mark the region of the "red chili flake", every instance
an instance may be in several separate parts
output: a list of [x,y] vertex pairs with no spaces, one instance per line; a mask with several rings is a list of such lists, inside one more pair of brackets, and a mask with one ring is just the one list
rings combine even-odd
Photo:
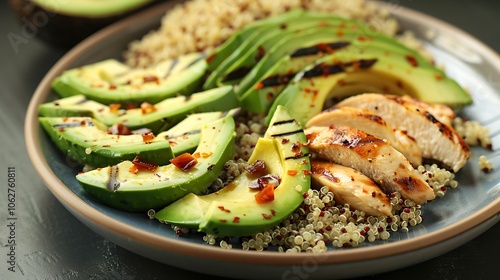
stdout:
[[206,62],[209,63],[215,59],[216,55],[214,54],[212,54],[206,58]]
[[226,208],[223,206],[218,206],[219,209],[227,213],[228,213],[232,212],[228,209],[224,209]]
[[235,216],[232,222],[235,223],[239,223],[240,219],[239,217]]
[[132,161],[133,165],[129,170],[130,172],[135,174],[140,171],[143,170],[147,170],[153,172],[158,168],[158,165],[151,163],[143,161],[139,156],[138,154]]
[[417,67],[418,65],[418,63],[415,57],[411,55],[406,55],[405,57],[406,59],[410,64],[411,65],[414,67]]
[[289,142],[291,140],[287,138],[282,138],[282,142],[281,140],[282,144],[285,144]]
[[107,132],[108,134],[117,135],[131,135],[132,133],[128,127],[120,123],[121,124],[115,124],[109,128]]
[[245,170],[252,175],[259,174],[267,173],[267,168],[264,161],[260,160],[258,160],[253,163],[244,167]]
[[109,104],[108,107],[109,107],[109,111],[112,113],[114,113],[118,112],[119,108],[120,110],[121,104],[115,103],[112,104]]
[[220,219],[219,221],[223,223],[226,223],[228,221],[224,219]]
[[148,144],[151,143],[152,140],[154,140],[155,136],[152,132],[144,132],[146,133],[142,133],[142,136],[141,134],[143,141],[143,142]]
[[175,166],[183,171],[188,171],[195,166],[198,162],[196,158],[190,154],[188,153],[184,153],[178,156],[177,156],[170,160],[171,163]]
[[273,209],[271,209],[271,213],[274,217],[276,215],[276,211]]
[[258,61],[262,59],[262,56],[263,58],[265,54],[265,50],[263,46],[261,45],[259,45],[258,48],[258,52],[255,58],[256,61]]
[[274,185],[272,184],[268,184],[268,185],[258,192],[255,196],[257,203],[265,203],[270,202],[274,200]]
[[140,107],[141,107],[142,114],[146,114],[156,111],[156,110],[155,106],[147,102],[143,102]]
[[298,173],[298,171],[296,170],[288,170],[287,173],[288,175],[293,176],[297,175]]
[[443,80],[443,76],[439,74],[436,74],[435,77],[435,79],[439,81],[442,80]]
[[138,105],[134,104],[126,104],[125,107],[127,110],[134,109],[138,108]]
[[148,76],[144,76],[143,78],[143,82],[146,83],[150,82],[154,82],[158,84],[159,82],[159,78],[157,76],[149,75]]
[[264,88],[264,84],[261,82],[260,82],[253,88],[256,90],[258,90]]
[[112,84],[110,85],[109,86],[109,90],[114,90],[118,87],[117,86]]
[[310,170],[303,170],[304,175],[306,175],[307,176],[312,174]]
[[271,219],[272,217],[272,215],[268,214],[262,213],[262,215],[264,218],[265,219]]

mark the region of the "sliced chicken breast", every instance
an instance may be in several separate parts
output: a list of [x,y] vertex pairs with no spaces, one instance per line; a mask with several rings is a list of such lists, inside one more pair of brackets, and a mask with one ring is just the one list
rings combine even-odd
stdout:
[[414,139],[410,137],[404,132],[393,128],[381,117],[368,110],[345,106],[343,107],[335,107],[328,109],[313,117],[307,122],[306,127],[319,126],[325,126],[327,127],[331,125],[340,126],[347,126],[362,130],[379,138],[386,139],[394,148],[400,152],[411,162],[414,167],[417,167],[422,164],[422,151]]
[[399,152],[392,147],[386,140],[378,138],[363,131],[349,127],[344,126],[342,127],[313,127],[306,129],[306,134],[310,151],[315,154],[320,158],[328,160],[338,164],[357,169],[380,185],[386,193],[398,192],[405,198],[411,199],[417,203],[422,204],[435,198],[434,192],[424,179],[422,175],[414,169],[408,160]]
[[470,156],[470,149],[466,142],[459,136],[452,126],[443,123],[439,121],[423,106],[421,102],[409,97],[370,93],[350,97],[339,102],[336,106],[347,106],[367,109],[384,118],[388,124],[395,128],[407,132],[409,136],[415,139],[418,145],[422,150],[422,155],[424,158],[431,159],[441,162],[449,168],[456,172],[462,168],[466,163]]
[[368,215],[377,216],[388,216],[392,215],[392,207],[388,197],[372,180],[355,169],[329,162],[317,160],[311,161],[312,175],[312,185],[317,188],[325,186],[333,193],[336,203],[341,204],[349,204],[352,209],[363,211]]

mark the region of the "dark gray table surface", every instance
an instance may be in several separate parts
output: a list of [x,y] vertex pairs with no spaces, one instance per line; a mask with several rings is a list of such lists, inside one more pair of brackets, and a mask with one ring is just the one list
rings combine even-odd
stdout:
[[[194,278],[215,279],[215,277],[202,275],[161,264],[137,255],[117,246],[93,232],[70,214],[55,198],[41,180],[29,161],[24,142],[23,125],[27,106],[37,85],[49,69],[66,52],[46,45],[34,37],[12,45],[12,33],[21,34],[22,27],[8,8],[5,0],[0,3],[0,130],[0,141],[2,145],[0,157],[1,174],[0,213],[0,279],[169,279]],[[399,270],[372,276],[372,279],[488,279],[497,278],[500,262],[500,224],[496,224],[483,234],[460,247],[434,259]],[[402,0],[390,2],[419,10],[448,22],[468,32],[500,53],[500,1],[487,1],[443,0],[439,1],[415,0]],[[16,167],[17,189],[16,214],[18,218],[16,226],[17,256],[16,273],[7,270],[8,237],[7,216],[7,175],[8,167]]]

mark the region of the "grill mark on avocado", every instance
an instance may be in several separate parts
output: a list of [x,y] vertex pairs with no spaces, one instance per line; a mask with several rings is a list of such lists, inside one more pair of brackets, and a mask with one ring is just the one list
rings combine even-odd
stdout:
[[195,59],[184,68],[186,69],[190,67],[196,63],[201,60],[204,60],[205,59],[207,55],[204,53],[202,54],[198,57]]
[[58,129],[63,129],[76,127],[87,126],[94,126],[94,125],[92,121],[85,121],[84,123],[80,122],[76,122],[57,124],[53,125],[53,128]]
[[270,135],[273,137],[277,137],[288,136],[296,134],[303,132],[303,130],[302,129],[298,129],[298,130],[281,133],[275,134]]
[[373,66],[377,61],[377,59],[361,59],[359,60],[351,61],[351,62],[332,64],[328,64],[322,63],[318,65],[307,71],[305,71],[303,77],[306,78],[311,78],[321,76],[326,76],[343,72],[345,72],[347,67],[356,67],[360,69],[367,69]]
[[78,105],[83,104],[89,101],[87,98],[81,98],[83,99],[75,103],[75,105]]
[[295,122],[295,120],[294,119],[290,119],[288,120],[278,121],[272,124],[274,126],[280,125],[287,124]]
[[222,80],[223,82],[240,79],[244,77],[245,75],[249,73],[252,68],[250,67],[240,67],[242,68],[237,68],[237,69],[232,71],[225,76]]
[[265,79],[260,82],[260,87],[268,87],[282,85],[288,84],[289,80],[293,78],[295,74],[294,72],[293,74],[283,75],[274,75],[269,77]]
[[201,133],[201,130],[199,129],[195,130],[194,130],[186,132],[181,134],[175,135],[166,135],[165,138],[166,140],[180,137],[184,136],[197,134]]
[[164,78],[167,78],[173,70],[178,63],[179,62],[179,58],[177,57],[171,61],[173,62],[171,63],[169,68],[167,70],[164,76]]
[[318,54],[322,52],[330,53],[334,50],[340,49],[350,45],[350,42],[346,41],[339,41],[341,42],[326,43],[318,44],[314,46],[307,47],[298,49],[293,52],[290,56],[291,58],[298,57],[312,55]]
[[305,158],[310,156],[310,153],[304,153],[306,154],[301,154],[293,156],[287,157],[285,157],[285,160],[297,160],[295,159]]

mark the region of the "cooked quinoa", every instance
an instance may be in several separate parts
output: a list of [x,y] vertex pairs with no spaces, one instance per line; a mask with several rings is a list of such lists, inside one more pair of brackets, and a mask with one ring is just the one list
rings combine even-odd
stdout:
[[124,58],[127,64],[134,67],[149,67],[167,59],[176,57],[183,54],[194,52],[210,52],[222,43],[235,31],[257,20],[284,13],[292,9],[301,8],[312,11],[333,13],[346,18],[362,21],[375,30],[384,34],[397,37],[401,42],[423,53],[429,59],[433,59],[424,49],[422,44],[409,32],[398,34],[398,23],[390,14],[392,7],[381,9],[373,2],[362,0],[331,0],[327,1],[321,0],[231,0],[192,0],[177,5],[163,16],[160,28],[147,34],[139,40],[132,42],[124,54]]

